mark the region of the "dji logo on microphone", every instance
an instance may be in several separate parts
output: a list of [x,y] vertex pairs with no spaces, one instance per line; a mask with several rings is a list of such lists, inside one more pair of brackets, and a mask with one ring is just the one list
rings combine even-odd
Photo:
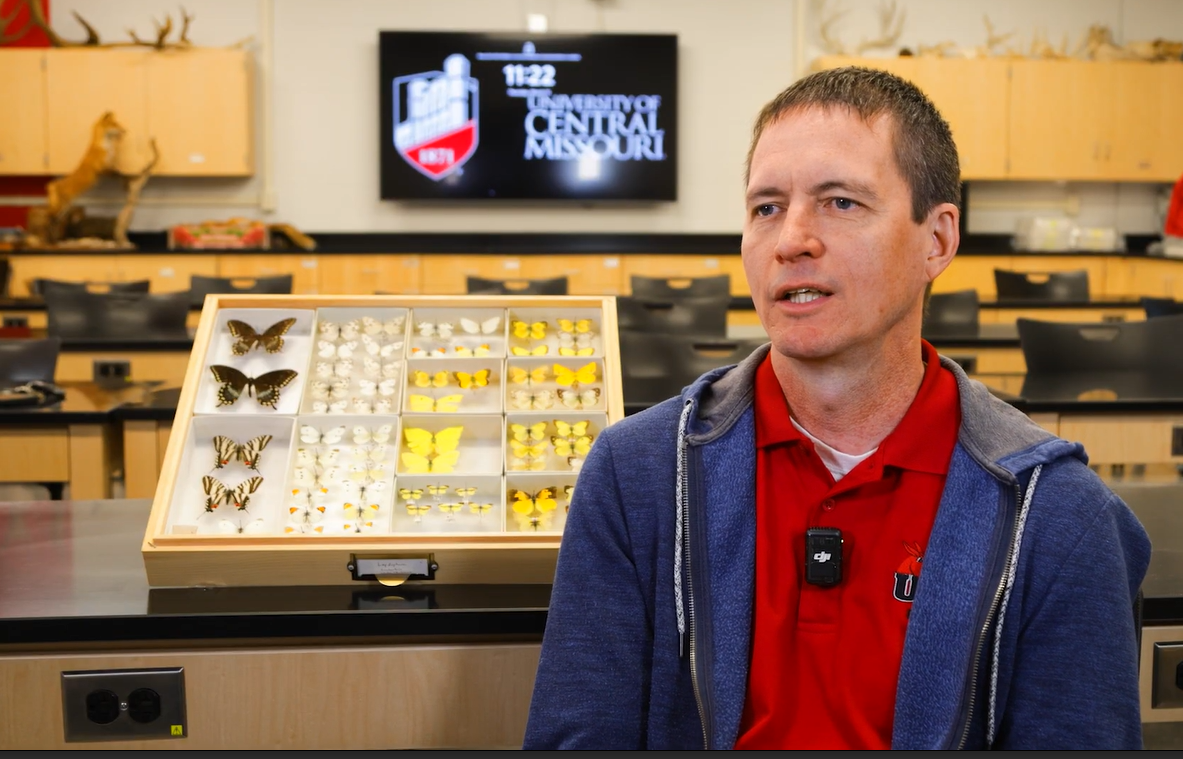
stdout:
[[824,563],[829,561],[832,557],[832,554],[824,551],[820,551],[813,555],[813,560],[820,563]]

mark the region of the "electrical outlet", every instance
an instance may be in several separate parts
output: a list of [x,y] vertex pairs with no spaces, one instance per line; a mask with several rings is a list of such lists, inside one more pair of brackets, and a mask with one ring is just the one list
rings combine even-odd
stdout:
[[97,382],[108,382],[126,380],[130,377],[130,362],[125,360],[100,360],[96,359],[93,363],[93,379]]
[[184,671],[182,667],[165,668],[71,671],[61,672],[64,740],[70,742],[180,738],[187,737],[184,683]]

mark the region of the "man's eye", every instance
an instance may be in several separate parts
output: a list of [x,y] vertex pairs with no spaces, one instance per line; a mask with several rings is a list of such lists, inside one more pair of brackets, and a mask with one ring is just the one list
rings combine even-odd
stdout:
[[775,206],[769,204],[765,204],[756,207],[755,212],[756,216],[767,216],[772,214],[775,210]]
[[836,198],[834,201],[834,206],[840,210],[849,210],[854,208],[858,205],[856,202],[847,198]]

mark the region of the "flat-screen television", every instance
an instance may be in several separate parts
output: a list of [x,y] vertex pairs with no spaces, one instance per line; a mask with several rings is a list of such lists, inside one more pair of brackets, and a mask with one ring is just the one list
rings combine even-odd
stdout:
[[543,199],[676,201],[677,115],[677,36],[648,34],[544,34],[384,31],[380,32],[381,129],[381,198],[390,200],[435,199]]

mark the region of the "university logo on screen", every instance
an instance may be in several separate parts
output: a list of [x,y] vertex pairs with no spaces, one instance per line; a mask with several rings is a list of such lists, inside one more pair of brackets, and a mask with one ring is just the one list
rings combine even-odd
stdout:
[[[478,81],[470,75],[470,62],[463,55],[453,54],[445,58],[442,70],[397,77],[393,81],[394,146],[405,161],[426,177],[438,181],[457,172],[474,155],[479,140]],[[406,102],[406,114],[401,113],[401,105]]]

